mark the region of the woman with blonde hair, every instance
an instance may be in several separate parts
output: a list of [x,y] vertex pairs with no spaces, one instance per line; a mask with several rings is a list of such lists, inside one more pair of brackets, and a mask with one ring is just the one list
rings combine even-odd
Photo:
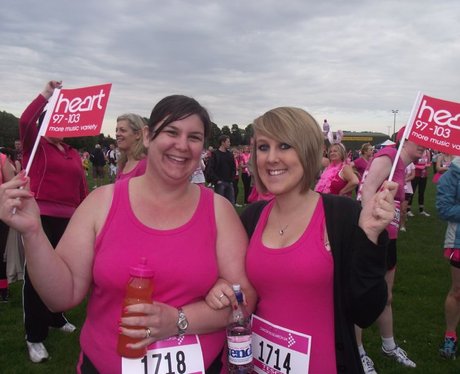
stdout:
[[338,195],[348,196],[351,197],[352,192],[358,184],[359,180],[350,164],[346,164],[346,158],[347,156],[345,148],[341,143],[334,143],[330,145],[328,154],[329,154],[330,165],[325,169],[315,187],[315,191],[323,193],[328,193]]
[[[397,185],[391,182],[373,196],[372,203],[361,209],[359,204],[351,199],[318,193],[311,190],[321,166],[323,138],[319,125],[311,115],[299,108],[283,107],[268,111],[253,122],[255,142],[252,154],[254,168],[253,175],[259,191],[273,193],[274,199],[251,204],[243,213],[242,220],[248,234],[251,238],[246,257],[246,272],[259,297],[253,321],[253,347],[254,366],[275,372],[276,362],[268,359],[269,346],[280,343],[282,347],[283,362],[294,353],[299,359],[290,363],[291,372],[332,373],[345,370],[350,373],[363,372],[355,340],[353,323],[369,326],[384,308],[387,297],[385,279],[386,233],[381,234],[394,215],[393,192]],[[209,305],[217,309],[236,301],[229,284],[222,279],[209,293],[206,299]],[[228,297],[222,301],[217,300],[223,293]],[[287,343],[288,335],[297,337]]]
[[117,117],[116,136],[117,145],[120,152],[120,156],[118,160],[118,165],[117,180],[143,175],[146,169],[146,159],[145,159],[147,151],[143,143],[143,128],[147,125],[143,118],[136,114],[131,113],[127,113]]

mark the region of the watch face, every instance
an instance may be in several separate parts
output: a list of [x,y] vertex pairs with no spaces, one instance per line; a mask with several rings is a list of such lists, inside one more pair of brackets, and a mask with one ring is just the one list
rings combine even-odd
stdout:
[[188,326],[188,321],[184,318],[185,319],[180,319],[178,323],[178,327],[182,330],[185,330]]

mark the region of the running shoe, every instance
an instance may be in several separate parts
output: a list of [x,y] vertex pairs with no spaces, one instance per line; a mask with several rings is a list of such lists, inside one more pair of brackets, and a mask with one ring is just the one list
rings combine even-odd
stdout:
[[457,341],[457,340],[451,337],[446,337],[445,336],[444,341],[439,350],[440,356],[444,358],[454,360],[456,359]]
[[422,211],[418,214],[428,217],[430,216],[430,214],[423,210],[424,211]]
[[39,363],[48,359],[49,355],[43,343],[39,342],[37,343],[33,343],[26,341],[30,360],[35,363]]
[[382,351],[385,356],[392,358],[396,361],[404,366],[412,368],[416,368],[416,365],[413,361],[408,358],[407,354],[403,349],[398,346],[391,350],[386,350],[382,345]]
[[408,211],[407,214],[408,217],[414,217],[414,214],[410,211]]
[[365,374],[377,374],[377,373],[374,367],[374,364],[371,358],[365,354],[361,356],[361,360],[363,368]]

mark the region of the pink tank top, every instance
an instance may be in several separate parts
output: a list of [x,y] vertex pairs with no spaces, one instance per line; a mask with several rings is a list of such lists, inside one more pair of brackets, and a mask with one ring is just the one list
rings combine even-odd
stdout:
[[[115,183],[113,201],[104,226],[96,239],[93,268],[93,284],[87,307],[87,316],[81,334],[80,340],[82,350],[101,373],[116,374],[121,372],[121,360],[116,351],[118,332],[118,325],[127,282],[129,278],[129,268],[138,264],[141,257],[146,257],[149,265],[154,268],[154,300],[178,307],[202,300],[218,278],[218,269],[215,246],[216,238],[216,225],[214,213],[213,192],[209,188],[200,187],[200,199],[192,218],[182,226],[168,230],[158,230],[147,227],[135,217],[130,205],[128,190],[129,180],[123,180]],[[200,335],[205,367],[209,366],[221,350],[225,340],[225,331],[220,331],[215,333]]]
[[120,170],[117,174],[116,180],[130,179],[130,178],[139,176],[145,174],[146,168],[147,163],[146,158],[144,158],[140,160],[139,161],[135,168],[130,171],[131,172],[125,173],[121,173]]
[[274,202],[269,202],[262,212],[258,223],[249,245],[246,262],[248,276],[250,281],[257,291],[259,298],[256,314],[261,317],[277,325],[303,333],[311,336],[311,346],[310,373],[336,373],[334,326],[333,285],[333,261],[332,254],[326,250],[324,243],[325,220],[322,199],[319,199],[310,223],[298,241],[286,248],[270,249],[263,244],[261,238]]

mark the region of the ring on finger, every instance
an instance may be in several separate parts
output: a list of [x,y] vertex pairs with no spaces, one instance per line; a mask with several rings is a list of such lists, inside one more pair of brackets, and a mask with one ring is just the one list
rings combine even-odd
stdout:
[[217,299],[221,300],[222,300],[222,299],[225,295],[223,293],[217,297],[219,298]]
[[151,332],[150,328],[147,327],[145,330],[145,338],[149,338],[151,336]]

